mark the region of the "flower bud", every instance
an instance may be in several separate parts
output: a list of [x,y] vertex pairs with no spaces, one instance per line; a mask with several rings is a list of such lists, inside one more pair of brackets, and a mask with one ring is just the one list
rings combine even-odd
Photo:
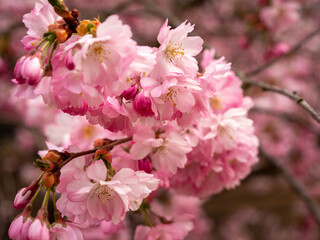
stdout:
[[14,74],[16,81],[20,84],[24,84],[26,81],[25,77],[24,79],[21,73],[23,63],[24,63],[26,56],[24,56],[20,58],[17,62],[14,69]]
[[13,220],[9,228],[8,234],[11,240],[12,239],[14,240],[19,239],[28,239],[28,231],[30,226],[32,222],[32,219],[29,217],[24,216],[24,214],[23,213]]
[[147,173],[151,173],[152,171],[152,165],[149,158],[147,157],[143,158],[145,159],[139,160],[138,165],[139,170],[142,170],[146,172]]
[[14,72],[15,78],[18,83],[18,84],[22,84],[27,83],[30,85],[36,85],[40,82],[43,72],[40,56],[41,54],[39,51],[37,52],[31,56],[27,56],[27,55],[19,59],[15,67]]
[[44,160],[52,162],[57,162],[61,160],[61,156],[59,152],[56,150],[49,150],[47,154],[41,158]]
[[28,186],[28,187],[20,189],[16,195],[15,199],[14,200],[14,208],[17,209],[21,209],[26,207],[26,206],[30,201],[33,197],[37,190],[38,190],[39,186],[37,182],[38,181],[35,181]]
[[55,181],[55,179],[53,173],[47,172],[42,176],[42,179],[44,184],[47,188],[51,188],[53,185]]
[[108,139],[97,139],[93,142],[95,143],[93,144],[95,148],[102,147],[112,142]]
[[143,92],[140,92],[140,93],[136,95],[134,100],[133,103],[133,107],[136,112],[140,115],[144,117],[150,117],[154,115],[154,113],[152,110],[151,106],[151,102],[150,98],[144,96]]
[[82,36],[86,35],[87,31],[87,27],[89,23],[90,25],[91,21],[89,20],[82,20],[77,27],[76,30],[79,35]]
[[103,159],[110,163],[112,162],[112,156],[110,152],[104,149],[99,149],[95,152],[94,157],[95,160],[102,159]]
[[48,224],[48,212],[46,209],[40,208],[42,209],[39,209],[37,216],[33,221],[30,226],[28,232],[28,236],[29,240],[40,240],[38,239],[45,240],[49,240],[50,236],[49,233]]
[[132,86],[125,90],[124,89],[123,93],[120,95],[127,100],[131,100],[132,99],[136,96],[138,88],[137,89],[137,85],[134,85]]

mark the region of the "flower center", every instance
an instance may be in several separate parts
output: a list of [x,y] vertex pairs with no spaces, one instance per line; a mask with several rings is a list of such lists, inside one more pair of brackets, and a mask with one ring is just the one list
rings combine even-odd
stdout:
[[111,190],[107,185],[101,185],[95,190],[94,195],[103,200],[102,203],[102,205],[105,205],[105,202],[106,200],[109,201],[113,200],[115,197],[115,192],[112,188]]
[[101,63],[109,57],[107,56],[111,53],[110,52],[107,47],[105,43],[101,42],[96,42],[91,45],[90,45],[88,49],[87,56],[91,57],[96,61],[100,61],[100,63]]
[[173,45],[171,41],[169,41],[165,50],[165,54],[167,59],[168,59],[170,63],[176,64],[184,55],[184,49],[182,47],[182,43],[174,43]]
[[92,137],[95,131],[95,128],[92,126],[88,125],[82,128],[83,134],[85,139],[88,139]]
[[220,98],[217,96],[212,97],[214,98],[210,98],[210,105],[213,110],[223,109],[223,107],[221,103]]
[[168,93],[164,96],[164,100],[165,102],[172,101],[173,105],[176,106],[176,103],[174,99],[177,97],[178,93],[180,93],[180,89],[175,89],[171,87],[168,88]]

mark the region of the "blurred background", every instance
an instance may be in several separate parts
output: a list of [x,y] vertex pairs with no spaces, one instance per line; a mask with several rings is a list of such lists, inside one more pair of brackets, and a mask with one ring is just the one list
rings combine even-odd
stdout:
[[[134,40],[141,45],[158,46],[156,36],[166,17],[173,28],[186,20],[196,25],[193,34],[204,38],[205,48],[215,49],[217,56],[225,56],[227,62],[231,62],[233,69],[242,74],[247,74],[251,80],[273,84],[296,92],[303,97],[319,112],[320,82],[318,71],[320,60],[320,36],[319,32],[320,10],[320,2],[315,0],[242,0],[238,1],[234,0],[112,0],[65,0],[70,9],[79,9],[80,19],[99,17],[102,21],[109,15],[118,14],[125,23],[131,26]],[[320,239],[319,226],[306,206],[300,195],[294,191],[281,170],[269,159],[262,155],[258,164],[254,166],[251,174],[235,189],[226,190],[204,201],[203,208],[210,221],[209,239],[228,240],[287,240],[298,239],[311,240]],[[11,81],[16,60],[26,53],[20,41],[27,31],[22,22],[22,16],[33,8],[34,0],[0,0],[0,158],[0,239],[8,239],[7,231],[11,221],[19,212],[13,209],[13,200],[17,191],[37,177],[40,172],[31,164],[37,157],[38,150],[45,149],[45,138],[41,124],[44,119],[50,119],[50,114],[33,104],[11,97],[13,85]],[[274,160],[281,163],[304,187],[308,194],[320,204],[320,138],[319,125],[293,101],[281,95],[245,85],[244,94],[252,97],[255,105],[250,112],[250,117],[254,120],[261,147]],[[298,50],[282,58],[260,72],[253,71],[286,53],[298,45]],[[302,40],[311,35],[310,41],[297,45]],[[35,120],[34,116],[42,116]]]

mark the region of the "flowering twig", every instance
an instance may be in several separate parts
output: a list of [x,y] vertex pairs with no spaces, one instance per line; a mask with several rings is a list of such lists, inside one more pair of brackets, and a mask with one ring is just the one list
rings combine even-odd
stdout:
[[291,187],[301,198],[302,199],[319,226],[320,228],[320,210],[317,203],[316,202],[308,192],[308,191],[305,187],[290,171],[287,167],[278,160],[272,156],[267,153],[261,146],[259,149],[260,156],[264,159],[268,161],[273,165],[280,170],[282,175],[287,181]]
[[246,73],[245,76],[248,77],[252,77],[260,73],[266,69],[273,65],[280,60],[290,55],[298,50],[304,45],[314,38],[314,37],[320,33],[320,28],[318,28],[309,34],[304,38],[293,46],[289,51],[282,55],[269,61],[255,69]]
[[101,149],[105,149],[109,151],[110,150],[115,146],[123,143],[128,142],[132,140],[132,137],[128,137],[123,139],[117,140],[111,143],[101,147],[99,147],[92,149],[84,151],[73,153],[69,153],[69,157],[61,164],[60,165],[60,169],[72,160],[78,157],[94,153],[98,150]]
[[320,123],[320,117],[318,113],[313,109],[307,101],[306,101],[294,91],[291,91],[287,89],[278,87],[279,86],[272,85],[265,83],[248,79],[244,76],[239,75],[239,76],[242,80],[244,85],[250,85],[260,87],[262,90],[266,91],[270,91],[278,93],[287,97],[294,101],[300,106],[307,112],[309,113],[314,120],[318,123]]

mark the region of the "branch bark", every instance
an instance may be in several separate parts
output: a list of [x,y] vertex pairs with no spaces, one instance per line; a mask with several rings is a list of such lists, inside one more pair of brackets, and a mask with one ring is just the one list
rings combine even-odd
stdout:
[[311,107],[309,103],[306,101],[294,91],[290,91],[287,89],[261,82],[257,81],[248,80],[246,76],[237,75],[243,80],[242,81],[244,85],[250,85],[258,87],[265,91],[269,91],[278,93],[287,97],[294,101],[302,108],[311,115],[312,118],[318,123],[320,123],[320,118],[319,114],[315,111],[313,107]]

